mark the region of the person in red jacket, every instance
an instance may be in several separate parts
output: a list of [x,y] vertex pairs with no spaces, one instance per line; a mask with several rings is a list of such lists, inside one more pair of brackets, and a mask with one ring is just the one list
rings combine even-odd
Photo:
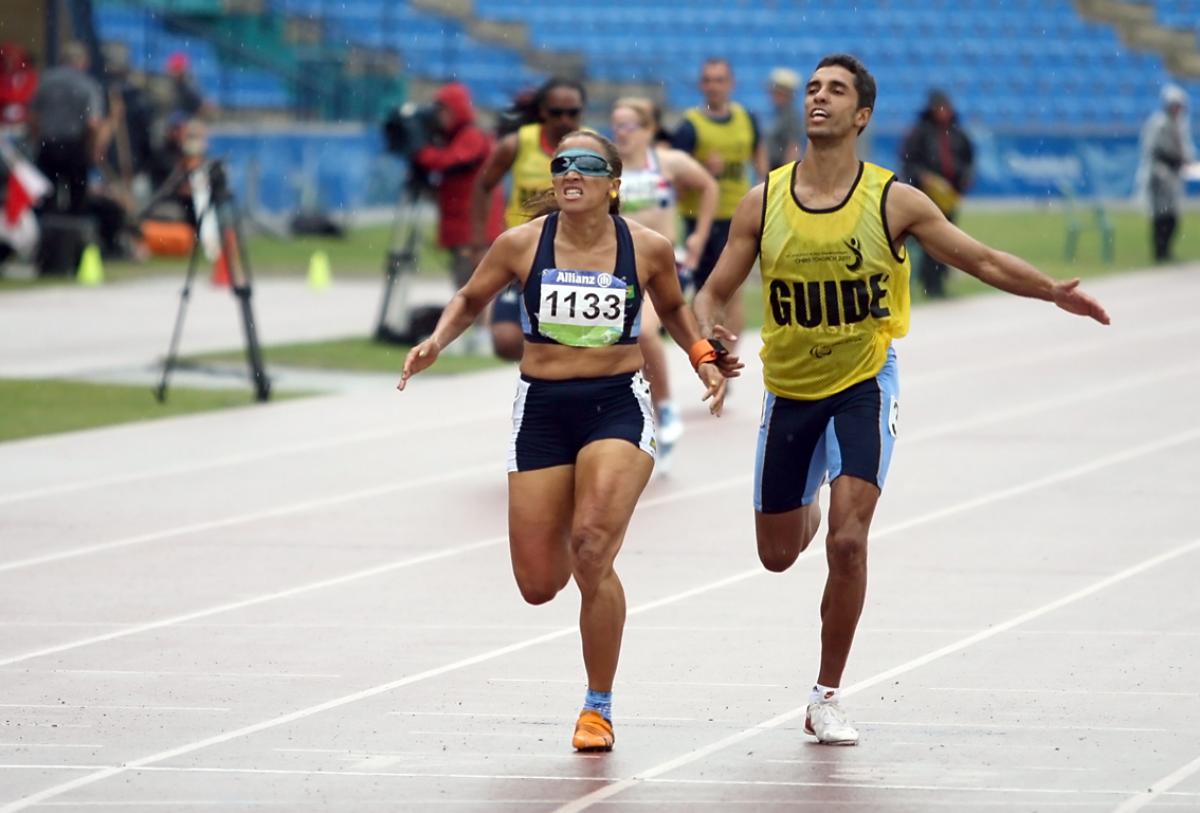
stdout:
[[[464,286],[474,270],[471,237],[470,207],[472,190],[476,177],[492,148],[492,137],[475,124],[475,113],[469,91],[464,85],[455,82],[444,85],[436,94],[434,100],[438,108],[438,131],[435,143],[424,147],[415,154],[414,161],[423,170],[434,176],[439,214],[439,245],[452,253],[452,275],[457,288]],[[485,235],[490,243],[503,231],[503,202],[501,189],[495,188]]]
[[38,75],[31,56],[21,45],[11,42],[0,43],[0,125],[20,124],[26,122],[28,107],[38,86]]

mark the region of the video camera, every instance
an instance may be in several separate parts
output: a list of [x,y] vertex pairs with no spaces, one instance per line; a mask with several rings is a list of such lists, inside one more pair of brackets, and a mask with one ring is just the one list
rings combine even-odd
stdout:
[[438,130],[438,108],[436,104],[419,104],[407,102],[391,110],[384,119],[383,127],[386,149],[391,153],[409,160],[421,149],[432,142]]

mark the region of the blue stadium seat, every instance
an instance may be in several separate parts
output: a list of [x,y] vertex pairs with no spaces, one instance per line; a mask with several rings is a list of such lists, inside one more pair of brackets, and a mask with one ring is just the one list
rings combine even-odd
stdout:
[[[703,58],[724,55],[734,64],[740,98],[765,108],[764,84],[770,69],[781,64],[807,74],[820,56],[840,49],[861,55],[876,73],[884,96],[876,120],[888,126],[907,126],[930,84],[938,83],[962,100],[963,113],[998,127],[1024,121],[1080,126],[1136,127],[1154,104],[1152,89],[1169,79],[1160,56],[1127,51],[1112,26],[1083,20],[1068,0],[856,0],[852,26],[845,6],[804,0],[729,0],[721,5],[704,0],[474,0],[474,12],[483,19],[526,23],[534,46],[580,53],[590,79],[661,82],[670,107],[683,108],[697,101],[696,78]],[[512,91],[539,78],[524,68],[516,49],[474,41],[456,18],[415,8],[405,0],[264,0],[272,14],[321,20],[330,39],[344,45],[399,49],[411,74],[437,79],[455,75],[467,82],[482,104],[504,104]],[[125,0],[95,0],[102,37],[128,42],[138,67],[158,67],[173,49],[188,51],[203,81],[221,82],[222,92],[260,100],[280,100],[286,90],[261,78],[231,81],[208,45],[172,36],[153,18]],[[1148,0],[1161,23],[1200,32],[1200,0]]]

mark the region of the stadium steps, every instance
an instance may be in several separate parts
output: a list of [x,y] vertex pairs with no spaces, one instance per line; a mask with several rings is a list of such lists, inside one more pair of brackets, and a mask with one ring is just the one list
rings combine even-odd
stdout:
[[[615,81],[588,77],[586,56],[577,51],[533,46],[527,23],[483,18],[476,15],[473,0],[411,0],[411,5],[416,9],[450,17],[462,23],[471,38],[486,43],[515,50],[531,70],[549,75],[587,80],[589,104],[598,109],[608,109],[616,99],[626,96],[640,96],[650,98],[660,105],[665,101],[665,91],[661,84],[631,81]],[[414,83],[414,97],[417,89]]]
[[1184,30],[1157,22],[1154,6],[1147,3],[1130,0],[1075,0],[1076,9],[1084,19],[1112,24],[1125,45],[1134,50],[1154,52],[1162,56],[1169,71],[1183,78],[1200,78],[1200,50],[1195,32]]
[[584,72],[584,57],[576,52],[548,50],[535,48],[532,44],[527,24],[485,19],[476,16],[472,0],[411,0],[410,5],[415,9],[455,19],[463,25],[471,39],[516,51],[528,67],[539,72],[582,79]]
[[[145,16],[141,29],[143,40],[166,37],[180,40],[180,50],[193,51],[187,42],[213,55],[221,66],[216,75],[234,76],[233,99],[222,99],[222,117],[235,118],[269,112],[280,115],[284,107],[303,117],[334,119],[379,118],[384,110],[404,98],[405,86],[397,56],[393,51],[338,44],[328,33],[325,22],[290,13],[277,14],[267,0],[112,0],[99,9],[100,15],[123,8]],[[241,86],[256,76],[274,88],[273,103],[262,107],[255,96],[246,97]],[[125,36],[131,34],[124,19],[114,39],[130,45]],[[210,91],[217,77],[205,75]]]

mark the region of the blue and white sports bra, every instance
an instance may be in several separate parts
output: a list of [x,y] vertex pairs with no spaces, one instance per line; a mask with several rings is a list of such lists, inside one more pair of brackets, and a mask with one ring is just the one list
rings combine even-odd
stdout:
[[612,214],[617,246],[615,266],[612,272],[559,268],[555,262],[554,243],[559,215],[556,211],[546,217],[530,272],[523,289],[521,303],[521,320],[525,340],[536,343],[555,343],[577,347],[593,347],[636,343],[640,330],[640,312],[643,293],[638,280],[633,242],[629,227],[621,217]]

